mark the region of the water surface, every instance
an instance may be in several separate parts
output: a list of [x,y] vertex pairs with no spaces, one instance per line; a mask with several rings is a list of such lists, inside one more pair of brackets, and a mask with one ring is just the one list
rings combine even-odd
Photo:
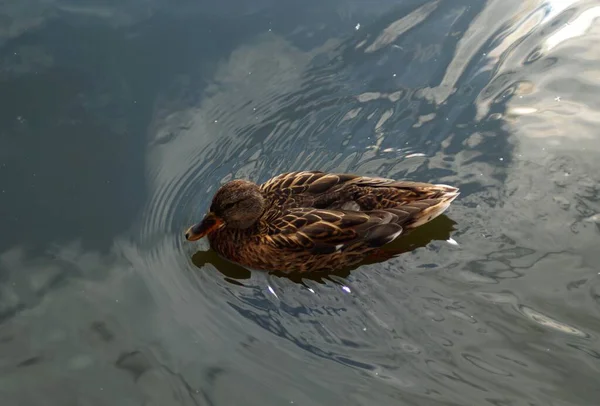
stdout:
[[[597,2],[545,0],[390,1],[386,0],[178,2],[154,1],[90,2],[27,0],[0,4],[0,397],[3,405],[349,405],[596,405],[599,398],[600,199],[599,126],[600,58]],[[303,169],[346,172],[457,185],[462,193],[445,215],[402,242],[409,252],[385,262],[366,265],[330,279],[296,281],[238,268],[206,252],[208,243],[190,244],[183,239],[183,229],[203,215],[218,185],[235,177],[261,182],[281,172]]]

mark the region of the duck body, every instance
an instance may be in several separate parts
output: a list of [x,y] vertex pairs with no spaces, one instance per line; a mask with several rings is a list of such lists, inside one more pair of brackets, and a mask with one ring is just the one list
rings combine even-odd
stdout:
[[210,212],[201,223],[188,229],[187,240],[195,240],[206,235],[212,249],[224,258],[250,268],[285,273],[308,273],[334,270],[355,265],[380,248],[412,229],[428,222],[443,213],[459,194],[458,188],[448,186],[345,174],[332,174],[316,171],[303,171],[281,174],[260,185],[245,181],[235,180],[223,185],[214,197]]

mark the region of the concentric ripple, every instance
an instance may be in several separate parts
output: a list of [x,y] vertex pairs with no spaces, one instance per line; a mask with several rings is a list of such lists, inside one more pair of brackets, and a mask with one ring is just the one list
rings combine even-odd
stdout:
[[[551,70],[551,48],[536,45],[552,34],[551,22],[574,15],[548,12],[548,4],[498,2],[478,8],[457,2],[430,1],[419,7],[406,8],[359,27],[354,32],[306,52],[275,33],[267,33],[235,50],[220,66],[197,105],[170,105],[167,99],[157,107],[148,157],[148,181],[151,197],[139,225],[140,272],[158,304],[173,317],[173,329],[204,345],[203,351],[233,361],[244,376],[276,376],[276,382],[293,386],[296,378],[276,359],[280,356],[316,374],[301,377],[327,393],[330,383],[343,385],[341,377],[355,377],[346,393],[353,399],[363,399],[368,391],[375,403],[399,396],[412,404],[481,404],[492,399],[549,399],[541,387],[534,397],[519,387],[505,388],[509,380],[560,380],[564,372],[538,369],[542,355],[532,345],[519,355],[497,344],[517,334],[538,334],[532,322],[557,329],[559,324],[545,311],[524,304],[510,317],[502,307],[486,298],[501,297],[501,289],[535,269],[545,259],[543,246],[527,246],[532,240],[518,236],[536,226],[520,227],[523,218],[502,212],[503,205],[510,205],[520,214],[523,200],[537,201],[518,185],[515,192],[507,189],[519,179],[513,170],[525,164],[516,151],[521,147],[499,122],[505,120],[507,105],[535,92],[531,77],[541,65]],[[460,185],[464,198],[449,214],[458,223],[442,218],[428,226],[409,243],[414,250],[382,264],[368,264],[353,272],[323,281],[305,280],[301,283],[241,269],[206,252],[207,243],[191,244],[182,239],[185,228],[202,217],[216,188],[227,179],[244,177],[261,182],[281,172],[300,169],[342,171]],[[544,338],[556,348],[585,348],[590,354],[597,338],[568,325],[569,337]],[[546,178],[543,170],[526,173]],[[473,285],[486,292],[469,293]],[[477,346],[483,340],[490,348]]]

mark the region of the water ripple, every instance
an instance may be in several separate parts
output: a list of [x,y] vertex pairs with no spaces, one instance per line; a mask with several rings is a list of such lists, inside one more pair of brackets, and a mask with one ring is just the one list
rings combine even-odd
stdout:
[[[538,325],[584,341],[567,345],[556,337],[552,349],[597,357],[595,336],[525,305],[505,289],[518,290],[517,280],[530,280],[549,251],[536,238],[523,238],[529,230],[540,230],[539,224],[522,225],[525,211],[551,191],[527,185],[514,168],[546,178],[545,165],[531,166],[515,152],[523,146],[506,131],[510,121],[541,114],[540,105],[517,105],[522,96],[534,96],[541,86],[530,75],[555,69],[560,61],[549,54],[588,28],[567,31],[547,24],[592,20],[563,11],[553,15],[542,1],[512,7],[500,2],[478,7],[432,1],[362,25],[350,37],[326,41],[312,51],[303,51],[282,37],[269,32],[238,48],[220,66],[197,104],[183,107],[165,100],[157,107],[150,137],[161,142],[152,144],[148,153],[148,180],[151,196],[139,224],[139,272],[159,305],[169,309],[173,327],[184,326],[211,351],[234,351],[237,363],[252,365],[251,375],[276,373],[290,386],[294,379],[272,358],[256,359],[251,350],[228,349],[270,347],[316,371],[325,364],[337,372],[303,377],[316,385],[317,379],[336,381],[349,370],[366,380],[350,392],[360,399],[363,386],[408,397],[438,404],[500,402],[551,399],[543,392],[532,395],[525,387],[506,388],[511,378],[533,383],[561,378],[564,370],[543,370],[538,346],[527,347],[521,355],[501,354],[499,342],[516,340],[524,332],[539,338]],[[441,218],[408,243],[407,254],[382,264],[368,264],[355,271],[327,279],[295,281],[244,270],[208,254],[205,241],[197,247],[182,241],[182,229],[202,216],[218,184],[236,176],[260,182],[282,171],[309,168],[455,183],[465,190],[464,200],[451,212],[463,220],[454,238],[462,243],[459,248],[449,237],[455,225]],[[431,46],[425,34],[431,30],[444,38]],[[510,303],[524,319],[508,313],[501,304]],[[470,287],[485,287],[491,290],[471,295]],[[589,210],[595,203],[579,200]]]

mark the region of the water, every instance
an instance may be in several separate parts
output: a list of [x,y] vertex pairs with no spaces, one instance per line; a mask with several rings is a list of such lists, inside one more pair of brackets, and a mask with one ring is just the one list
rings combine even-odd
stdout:
[[[600,80],[598,2],[573,0],[409,1],[392,0],[170,2],[73,2],[4,1],[0,8],[0,397],[2,405],[425,405],[596,405],[599,397],[600,177],[598,124]],[[329,279],[296,281],[237,268],[207,252],[207,243],[187,244],[182,231],[202,216],[217,185],[236,176],[262,182],[275,174],[296,169],[321,169],[459,185],[463,193],[446,214],[403,242],[410,251],[384,263],[369,264]]]

